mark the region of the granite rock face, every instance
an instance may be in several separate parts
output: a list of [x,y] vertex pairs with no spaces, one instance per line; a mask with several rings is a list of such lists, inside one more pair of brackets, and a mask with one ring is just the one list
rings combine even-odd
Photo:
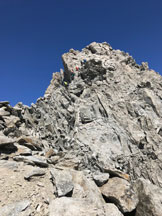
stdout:
[[[19,103],[12,108],[7,100],[0,102],[0,170],[0,184],[4,186],[0,190],[0,211],[23,200],[29,200],[29,205],[23,210],[25,215],[45,216],[49,215],[120,215],[124,214],[137,216],[144,215],[141,209],[146,209],[147,215],[159,216],[158,207],[161,199],[157,189],[147,197],[148,190],[155,187],[161,190],[162,186],[162,77],[157,73],[149,68],[147,63],[137,64],[129,54],[119,50],[114,50],[107,42],[99,43],[93,42],[80,51],[71,49],[62,56],[64,68],[53,74],[52,80],[43,97],[29,107]],[[142,178],[148,180],[147,184],[137,180]],[[64,203],[66,207],[66,214],[63,209]],[[56,212],[53,211],[58,208]]]

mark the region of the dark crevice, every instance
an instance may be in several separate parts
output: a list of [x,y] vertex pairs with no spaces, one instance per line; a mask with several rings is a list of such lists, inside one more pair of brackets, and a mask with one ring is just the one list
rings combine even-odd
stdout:
[[124,213],[124,216],[135,216],[136,214],[136,209],[131,212]]
[[118,201],[113,197],[109,197],[109,198],[102,194],[102,196],[105,202],[108,203],[112,203],[116,205],[123,214],[125,216],[135,216],[136,214],[136,209],[130,212],[123,213],[120,208],[118,204]]
[[7,144],[3,146],[1,146],[0,153],[0,154],[4,153],[5,154],[10,154],[16,152],[18,149],[15,145],[11,144]]
[[68,197],[72,197],[73,193],[73,190],[71,191],[64,196]]
[[102,193],[102,196],[105,202],[108,203],[113,203],[114,205],[114,202],[110,199],[104,195]]

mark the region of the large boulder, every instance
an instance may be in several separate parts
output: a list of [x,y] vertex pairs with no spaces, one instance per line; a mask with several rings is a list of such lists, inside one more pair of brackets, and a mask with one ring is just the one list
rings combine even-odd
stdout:
[[105,198],[105,199],[108,203],[110,201],[116,204],[120,210],[124,213],[128,212],[132,212],[136,207],[138,203],[138,197],[133,189],[131,184],[127,181],[121,178],[115,177],[110,179],[109,179],[108,183],[107,183],[100,188],[102,193]]
[[96,216],[122,216],[122,213],[112,204],[106,204],[105,206],[98,208],[93,204],[89,203],[87,200],[81,199],[73,198],[61,197],[63,198],[58,198],[54,200],[50,203],[49,209],[50,211],[49,215],[52,216]]
[[134,216],[139,216],[143,215],[148,216],[161,216],[162,214],[162,189],[152,184],[149,180],[139,179],[136,183],[137,192],[139,197],[139,202],[136,209],[136,215]]
[[55,187],[56,194],[58,197],[65,196],[69,196],[75,198],[85,199],[86,198],[90,203],[94,203],[98,207],[103,205],[104,203],[101,193],[99,189],[93,181],[92,179],[88,179],[84,174],[83,172],[69,169],[60,170],[56,169],[51,169],[51,175],[53,183],[56,188]]

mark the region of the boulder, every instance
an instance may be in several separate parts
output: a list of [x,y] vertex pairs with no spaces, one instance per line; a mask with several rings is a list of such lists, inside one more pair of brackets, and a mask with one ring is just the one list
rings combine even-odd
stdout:
[[11,114],[9,112],[5,110],[6,108],[7,107],[3,107],[1,108],[0,109],[0,116],[9,116]]
[[73,189],[74,189],[74,185],[72,180],[72,176],[71,176],[70,172],[66,171],[67,170],[61,171],[55,169],[51,169],[51,174],[53,181],[53,182],[56,187],[56,194],[58,197],[67,196],[71,193],[72,193]]
[[136,215],[134,216],[139,216],[143,215],[148,216],[161,216],[162,214],[162,189],[153,184],[148,180],[143,179],[139,179],[136,183],[137,192],[139,197],[139,202],[136,209]]
[[120,210],[124,213],[128,212],[132,212],[136,207],[138,203],[138,197],[134,190],[133,189],[131,184],[127,181],[121,178],[115,177],[109,179],[108,183],[107,183],[100,188],[102,193],[105,198],[105,199],[108,203],[110,201],[116,204]]
[[24,179],[30,181],[31,178],[37,176],[35,177],[40,176],[41,176],[45,175],[45,171],[39,168],[36,168],[34,169],[28,173],[26,173],[26,176],[25,174]]
[[42,149],[41,141],[34,137],[23,136],[19,138],[18,138],[17,142],[21,145],[27,146],[29,148],[34,151],[35,150],[41,151]]
[[3,153],[3,152],[6,153],[11,153],[16,151],[17,149],[17,148],[14,144],[15,141],[13,141],[15,140],[2,135],[0,135],[0,152]]
[[32,165],[34,165],[42,167],[48,167],[48,163],[47,163],[46,159],[42,158],[37,156],[38,157],[34,156],[15,156],[12,158],[16,161],[23,161],[25,163]]
[[74,198],[78,198],[82,199],[86,198],[90,203],[94,203],[98,207],[103,205],[104,203],[101,193],[99,189],[96,185],[92,180],[87,178],[81,171],[77,171],[69,169],[60,170],[56,169],[51,169],[51,174],[53,181],[54,186],[55,184],[56,190],[56,195],[60,197],[61,196],[70,196]]
[[61,215],[68,216],[110,216],[123,216],[121,212],[112,204],[107,204],[103,207],[98,208],[93,204],[83,199],[71,198],[65,197],[61,197],[63,198],[58,198],[54,200],[50,203],[49,210],[50,211],[49,216],[63,216]]
[[123,215],[119,210],[116,205],[115,205],[112,203],[107,203],[104,205],[105,215],[106,216],[123,216]]
[[94,180],[97,185],[97,186],[101,187],[103,185],[107,182],[109,178],[109,174],[107,173],[95,173],[93,176],[93,178]]

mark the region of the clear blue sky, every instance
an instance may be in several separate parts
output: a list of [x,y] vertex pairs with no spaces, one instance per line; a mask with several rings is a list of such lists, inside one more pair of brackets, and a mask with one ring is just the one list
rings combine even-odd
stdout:
[[53,72],[59,71],[60,67],[62,67],[61,56],[64,52],[67,52],[70,48],[81,49],[93,41],[100,42],[108,41],[113,48],[122,50],[128,52],[136,59],[137,63],[141,63],[141,61],[148,61],[150,67],[162,74],[162,0],[0,0],[0,100],[9,100],[12,106],[21,101],[25,104],[29,105],[39,97],[43,95],[50,82]]

